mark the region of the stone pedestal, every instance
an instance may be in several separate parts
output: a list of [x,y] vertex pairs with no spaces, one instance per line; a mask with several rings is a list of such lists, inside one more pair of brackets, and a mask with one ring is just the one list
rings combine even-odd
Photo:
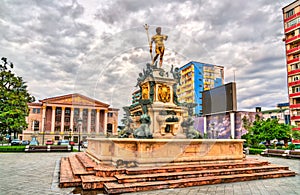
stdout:
[[114,138],[88,138],[89,145],[86,152],[90,154],[99,160],[105,163],[115,165],[118,160],[129,161],[135,161],[140,166],[161,166],[173,164],[198,164],[209,163],[232,162],[241,162],[243,159],[243,140],[239,139],[230,140],[226,139],[217,139],[213,140],[203,139],[136,139],[128,138],[124,139]]

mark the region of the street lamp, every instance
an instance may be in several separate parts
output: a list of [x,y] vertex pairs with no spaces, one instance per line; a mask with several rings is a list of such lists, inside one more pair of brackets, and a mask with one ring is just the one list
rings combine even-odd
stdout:
[[79,132],[79,137],[78,142],[79,140],[78,145],[78,152],[80,152],[80,134],[81,130],[82,120],[80,117],[77,121],[78,125],[77,123],[77,127],[80,127],[78,128],[77,128]]

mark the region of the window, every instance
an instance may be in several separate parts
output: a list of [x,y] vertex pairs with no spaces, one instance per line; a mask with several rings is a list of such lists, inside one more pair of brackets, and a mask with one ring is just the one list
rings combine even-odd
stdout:
[[75,108],[74,111],[74,115],[79,115],[79,108]]
[[32,111],[32,113],[40,113],[40,108],[33,108]]
[[62,112],[61,108],[56,108],[56,114],[61,114],[61,110]]
[[294,70],[300,69],[299,68],[299,64],[300,66],[299,62],[298,64],[295,64],[291,65],[291,69]]
[[113,117],[113,113],[108,113],[108,117]]
[[299,18],[295,19],[287,23],[287,27],[290,27],[296,25],[298,23],[298,19]]
[[294,9],[290,10],[286,13],[286,18],[288,18],[293,15],[294,15]]
[[71,109],[69,108],[65,108],[65,115],[70,115]]
[[35,120],[34,123],[34,131],[38,131],[39,129],[39,121]]
[[299,58],[299,54],[294,54],[293,57],[293,59]]
[[293,79],[293,81],[298,81],[299,80],[299,76],[294,76]]
[[88,114],[88,109],[83,109],[83,116],[87,116]]
[[295,93],[300,92],[300,87],[295,87],[293,91]]

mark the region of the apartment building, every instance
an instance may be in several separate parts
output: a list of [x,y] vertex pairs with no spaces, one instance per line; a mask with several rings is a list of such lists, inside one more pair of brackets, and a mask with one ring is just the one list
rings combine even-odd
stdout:
[[181,84],[178,88],[177,94],[178,96],[179,102],[196,103],[197,105],[194,112],[195,115],[200,116],[203,114],[202,109],[202,92],[224,84],[224,67],[216,65],[208,64],[199,62],[191,61],[185,65],[180,68],[181,74]]

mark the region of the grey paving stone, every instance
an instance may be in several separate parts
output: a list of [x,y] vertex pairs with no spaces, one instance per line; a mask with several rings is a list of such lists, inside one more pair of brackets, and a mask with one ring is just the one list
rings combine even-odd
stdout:
[[[57,177],[58,173],[57,162],[60,158],[71,155],[70,153],[0,153],[0,194],[9,195],[28,194],[67,195],[72,194],[73,188],[60,188],[56,187],[58,182]],[[167,195],[182,194],[186,195],[203,194],[229,194],[238,195],[242,194],[261,195],[289,194],[294,195],[300,195],[300,176],[299,174],[294,177],[271,179],[222,184],[201,186],[196,187],[160,190],[148,192],[142,192],[134,193],[132,194],[157,195]],[[274,164],[289,166],[291,170],[300,173],[300,160],[255,156],[248,156],[252,158],[253,157],[268,161]],[[87,191],[85,194],[89,195]]]

